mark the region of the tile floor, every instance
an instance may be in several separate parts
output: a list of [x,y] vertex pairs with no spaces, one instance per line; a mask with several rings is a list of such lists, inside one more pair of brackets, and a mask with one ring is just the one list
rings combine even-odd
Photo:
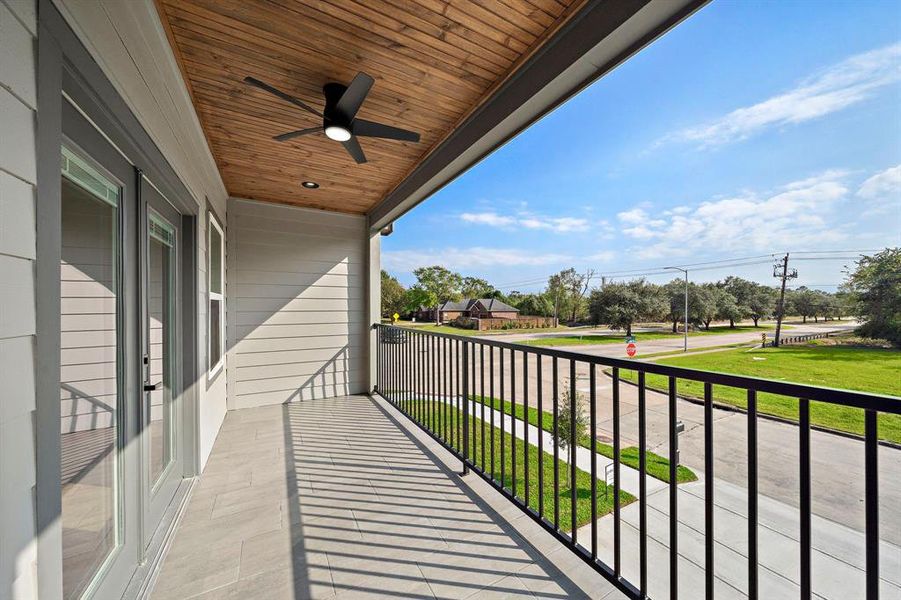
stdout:
[[194,598],[497,598],[520,597],[565,598],[622,598],[620,593],[476,475],[460,478],[454,471],[461,466],[448,452],[413,427],[386,402],[359,395],[229,412],[203,475],[196,485],[153,590],[154,600]]

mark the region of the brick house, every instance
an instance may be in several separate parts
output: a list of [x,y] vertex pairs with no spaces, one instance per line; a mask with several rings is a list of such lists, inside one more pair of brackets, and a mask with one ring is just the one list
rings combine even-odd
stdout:
[[[460,301],[447,301],[438,306],[439,322],[446,322],[451,321],[459,317],[507,319],[516,319],[519,315],[519,310],[497,299],[464,299]],[[415,316],[419,320],[435,321],[435,308],[423,307],[418,310]]]

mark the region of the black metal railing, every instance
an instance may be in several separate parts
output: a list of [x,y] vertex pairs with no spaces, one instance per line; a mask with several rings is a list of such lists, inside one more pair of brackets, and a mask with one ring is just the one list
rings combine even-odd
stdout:
[[[704,544],[705,598],[714,598],[716,548],[714,534],[714,390],[737,389],[746,403],[747,435],[747,596],[759,599],[758,428],[760,393],[795,399],[798,413],[800,598],[811,599],[811,402],[863,410],[865,559],[865,597],[870,600],[879,598],[879,502],[877,414],[901,414],[901,398],[689,369],[458,335],[439,334],[385,325],[374,325],[377,342],[377,392],[462,461],[464,474],[473,470],[631,598],[648,598],[648,458],[658,466],[653,475],[668,484],[668,596],[679,597],[678,486],[682,475],[678,449],[680,381],[702,390],[704,441]],[[666,397],[666,457],[648,452],[648,390],[658,391]],[[623,560],[623,507],[630,502],[638,502],[638,569]],[[623,393],[627,388],[637,396],[637,448],[623,448]],[[587,380],[588,435],[580,436],[579,379]],[[612,420],[610,446],[598,439],[599,416]],[[609,398],[598,398],[598,369],[610,379]],[[612,530],[601,539],[599,509],[612,516]],[[584,445],[590,465],[587,471],[578,467],[578,449]],[[602,480],[597,468],[601,450],[610,456]],[[639,480],[629,480],[635,495],[623,489],[627,470]],[[609,411],[600,416],[599,400],[609,404]]]

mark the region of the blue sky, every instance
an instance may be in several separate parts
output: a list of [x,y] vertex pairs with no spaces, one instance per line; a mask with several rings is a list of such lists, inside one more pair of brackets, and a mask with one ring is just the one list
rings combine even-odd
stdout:
[[[409,285],[412,268],[438,263],[468,275],[482,276],[503,289],[537,290],[548,274],[570,266],[603,274],[789,251],[865,250],[901,243],[901,2],[893,1],[765,2],[717,0],[517,137],[402,218],[382,246],[383,267]],[[798,261],[798,284],[825,286],[840,282],[843,260]],[[691,278],[700,282],[735,274],[772,284],[772,269],[767,263],[720,270],[697,270]],[[661,283],[669,276],[651,277]]]

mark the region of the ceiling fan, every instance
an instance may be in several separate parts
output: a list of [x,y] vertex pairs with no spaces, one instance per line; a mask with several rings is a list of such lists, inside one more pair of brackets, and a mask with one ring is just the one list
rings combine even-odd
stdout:
[[368,162],[356,137],[371,137],[414,142],[419,142],[420,137],[418,133],[387,125],[357,118],[356,115],[367,96],[374,82],[372,77],[360,71],[348,86],[338,83],[328,83],[323,86],[323,93],[325,97],[325,107],[321,113],[302,101],[253,77],[245,77],[245,82],[268,92],[313,114],[322,118],[322,125],[284,133],[273,137],[276,141],[284,141],[305,135],[323,132],[328,138],[340,142],[359,165]]

